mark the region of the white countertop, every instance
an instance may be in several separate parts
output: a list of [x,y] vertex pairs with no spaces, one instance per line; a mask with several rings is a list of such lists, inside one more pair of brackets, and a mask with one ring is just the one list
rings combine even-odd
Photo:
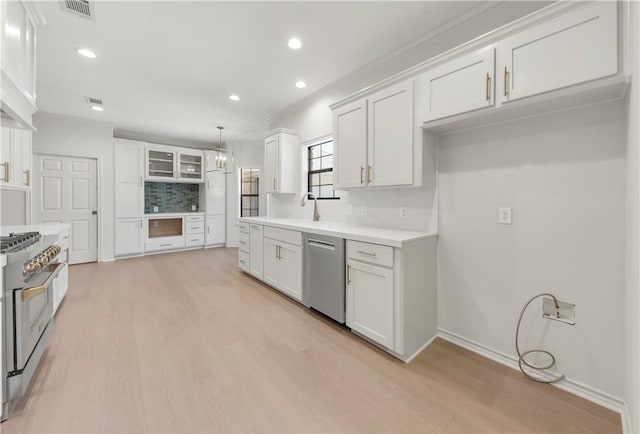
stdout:
[[333,236],[346,239],[390,246],[395,247],[402,247],[403,243],[418,239],[437,236],[437,233],[428,233],[424,232],[368,227],[344,223],[321,221],[316,222],[308,220],[261,217],[241,217],[239,221],[276,227],[329,236]]
[[203,216],[206,214],[203,212],[183,212],[181,213],[157,213],[145,214],[146,219],[147,218],[151,218],[155,217],[164,218],[181,217],[188,216]]
[[69,230],[70,226],[68,223],[48,223],[46,224],[18,225],[12,225],[2,226],[1,231],[1,236],[7,236],[11,233],[21,233],[35,231],[39,232],[43,236],[57,235],[65,230]]

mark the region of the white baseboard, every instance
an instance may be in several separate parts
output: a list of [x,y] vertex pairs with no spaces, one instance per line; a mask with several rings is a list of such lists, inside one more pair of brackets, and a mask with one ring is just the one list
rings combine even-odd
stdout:
[[[558,383],[551,384],[554,386],[616,412],[620,414],[624,433],[632,433],[632,429],[627,405],[624,400],[613,396],[607,393],[586,385],[577,381],[566,378]],[[490,359],[511,368],[519,371],[518,361],[516,357],[496,350],[474,341],[443,329],[439,328],[437,335],[445,340]]]
[[226,245],[225,246],[229,248],[238,248],[239,246],[239,244],[237,243],[226,243]]
[[408,364],[416,357],[434,341],[438,336],[437,332],[432,338],[427,341],[427,342],[411,355],[409,357],[401,359]]
[[109,257],[107,258],[103,258],[98,262],[111,262],[115,261],[115,258],[113,257]]

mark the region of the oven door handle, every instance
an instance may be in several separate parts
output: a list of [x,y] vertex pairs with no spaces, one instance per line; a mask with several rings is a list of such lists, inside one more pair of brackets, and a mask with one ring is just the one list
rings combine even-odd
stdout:
[[58,274],[64,266],[64,263],[58,263],[54,270],[44,283],[40,286],[30,288],[23,290],[21,296],[21,300],[24,302],[45,292],[52,281],[56,278]]

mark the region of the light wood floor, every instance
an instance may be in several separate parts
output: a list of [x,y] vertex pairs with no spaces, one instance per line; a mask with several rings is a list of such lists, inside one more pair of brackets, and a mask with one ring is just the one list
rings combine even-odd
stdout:
[[213,249],[152,256],[112,263],[79,265],[71,267],[71,288],[57,315],[53,339],[31,388],[21,401],[13,418],[1,425],[1,432],[412,432],[621,432],[619,415],[552,387],[526,381],[520,373],[438,339],[408,366],[238,271],[235,249]]

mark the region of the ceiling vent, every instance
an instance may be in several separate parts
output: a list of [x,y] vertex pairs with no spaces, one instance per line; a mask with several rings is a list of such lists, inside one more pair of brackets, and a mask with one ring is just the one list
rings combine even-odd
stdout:
[[94,104],[101,105],[103,104],[103,101],[101,99],[89,97],[85,97],[86,102],[90,104]]
[[93,18],[94,15],[93,6],[88,0],[62,0],[60,3],[63,10],[86,18]]

